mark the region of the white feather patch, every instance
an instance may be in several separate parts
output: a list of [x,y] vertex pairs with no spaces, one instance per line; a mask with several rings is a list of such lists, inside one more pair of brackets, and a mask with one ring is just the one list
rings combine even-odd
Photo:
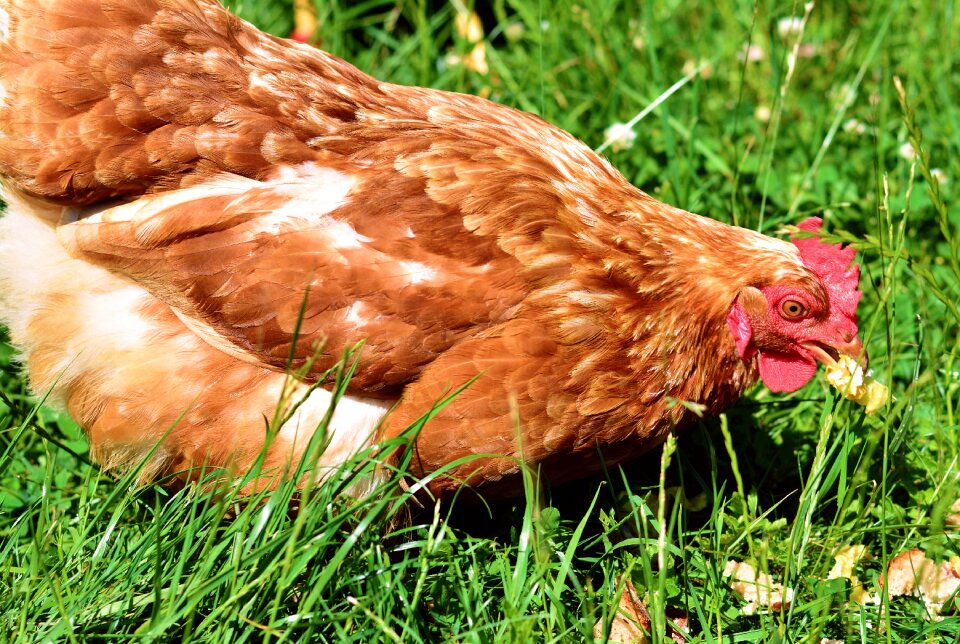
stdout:
[[174,207],[214,197],[233,196],[237,198],[227,206],[243,210],[247,201],[252,202],[276,196],[277,207],[263,213],[254,219],[247,230],[251,236],[259,234],[273,235],[304,226],[325,231],[334,248],[356,248],[372,239],[360,234],[348,223],[333,218],[328,214],[346,203],[355,181],[351,176],[309,162],[296,166],[279,167],[269,179],[259,181],[232,174],[223,174],[212,180],[198,185],[141,198],[129,203],[107,208],[76,221],[68,208],[66,222],[75,221],[61,228],[61,240],[70,247],[70,226],[98,225],[104,222],[135,222],[138,227],[138,235],[144,239],[152,237],[156,229],[167,224],[163,213]]
[[409,284],[416,284],[432,280],[436,277],[436,271],[432,268],[419,262],[411,261],[402,261],[398,263],[403,269],[403,276],[407,278]]
[[[127,369],[142,370],[145,364],[168,391],[165,403],[186,409],[204,401],[199,395],[209,384],[184,375],[185,364],[193,375],[212,372],[200,366],[213,358],[209,344],[227,355],[214,359],[224,369],[249,369],[263,378],[264,386],[229,407],[238,414],[235,430],[262,430],[263,417],[271,417],[285,389],[290,402],[304,401],[280,430],[278,449],[288,450],[293,459],[301,454],[329,408],[333,397],[329,392],[297,383],[290,389],[283,374],[233,361],[244,357],[223,344],[219,336],[178,315],[185,324],[179,332],[169,324],[146,316],[142,310],[156,301],[145,289],[93,264],[69,256],[59,242],[53,227],[44,221],[57,221],[56,212],[10,197],[7,211],[0,220],[0,323],[7,325],[30,370],[34,388],[41,394],[53,388],[48,402],[64,407],[73,387],[83,386],[87,395],[109,397],[143,393],[129,391]],[[382,417],[395,401],[344,395],[328,427],[329,445],[317,462],[318,479],[365,447]],[[153,448],[153,437],[167,429],[144,426],[141,441],[106,441],[96,446],[96,458],[107,467],[134,465]],[[144,474],[149,477],[174,455],[167,449],[158,450]],[[35,325],[49,315],[64,317],[67,326]],[[145,411],[148,418],[159,401],[147,399]],[[138,412],[125,403],[117,409],[134,417]],[[360,487],[373,485],[374,481],[363,481]],[[128,205],[124,214],[137,212]],[[41,354],[43,367],[36,369]],[[40,327],[47,335],[37,336]]]
[[362,302],[358,301],[352,304],[347,310],[345,316],[346,321],[356,325],[362,324],[365,322],[364,311],[365,306]]
[[[353,395],[344,395],[338,402],[333,415],[327,427],[327,436],[330,442],[317,464],[320,471],[316,473],[321,480],[331,470],[358,452],[372,441],[376,427],[395,401],[369,398]],[[333,402],[333,393],[321,388],[312,391],[290,420],[285,423],[278,436],[293,446],[294,454],[302,454]],[[307,390],[307,386],[298,384],[289,397],[289,402],[298,402]],[[273,394],[279,399],[282,389],[273,389]]]
[[[45,374],[32,373],[35,385],[42,391],[57,383],[53,396],[54,403],[75,379],[102,368],[102,356],[109,352],[134,350],[150,343],[158,327],[138,314],[138,309],[151,297],[143,288],[118,278],[108,271],[72,258],[61,247],[52,228],[30,213],[23,205],[14,200],[0,221],[0,319],[9,329],[13,340],[28,358],[33,350],[42,344],[48,350],[55,345],[58,357],[54,366]],[[47,315],[63,315],[61,307],[69,305],[73,322],[61,338],[37,338],[30,330],[35,318]]]

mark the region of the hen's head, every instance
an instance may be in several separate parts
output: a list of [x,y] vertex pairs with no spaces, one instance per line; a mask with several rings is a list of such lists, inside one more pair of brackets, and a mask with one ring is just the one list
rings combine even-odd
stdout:
[[[858,358],[865,366],[866,360],[858,333],[856,307],[862,294],[857,289],[859,278],[859,265],[849,266],[855,254],[854,248],[825,244],[816,235],[790,238],[799,251],[799,256],[808,274],[808,279],[790,279],[765,285],[744,287],[739,293],[727,316],[727,322],[733,334],[739,356],[746,361],[757,357],[760,377],[769,389],[776,392],[794,391],[808,382],[815,374],[818,360],[829,365],[840,353]],[[798,226],[799,231],[818,233],[822,222],[819,218],[809,218]]]

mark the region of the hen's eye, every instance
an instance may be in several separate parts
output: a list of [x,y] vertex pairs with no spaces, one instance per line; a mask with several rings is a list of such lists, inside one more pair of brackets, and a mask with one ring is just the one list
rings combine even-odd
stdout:
[[808,309],[802,302],[792,299],[786,299],[781,302],[780,307],[782,313],[786,318],[793,319],[798,319],[806,316]]

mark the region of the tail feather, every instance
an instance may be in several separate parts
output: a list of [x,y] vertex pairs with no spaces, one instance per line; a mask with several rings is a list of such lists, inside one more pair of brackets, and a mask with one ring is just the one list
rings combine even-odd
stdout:
[[333,56],[264,34],[232,15],[212,0],[0,0],[0,175],[8,185],[31,196],[61,203],[88,204],[113,198],[164,190],[226,171],[257,178],[279,163],[300,163],[318,156],[305,142],[331,132],[355,113],[365,94],[379,92],[377,83]]

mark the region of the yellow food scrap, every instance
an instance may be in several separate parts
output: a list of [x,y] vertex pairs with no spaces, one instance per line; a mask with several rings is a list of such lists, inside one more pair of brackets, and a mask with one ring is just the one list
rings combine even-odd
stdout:
[[835,563],[828,575],[828,579],[843,578],[849,579],[851,583],[850,600],[862,605],[868,602],[879,603],[877,597],[868,593],[855,574],[854,569],[861,561],[869,559],[870,555],[865,545],[859,544],[842,546],[834,555]]
[[826,378],[828,383],[839,390],[848,399],[856,402],[866,407],[866,413],[871,414],[884,405],[888,398],[888,391],[887,387],[864,372],[862,368],[852,356],[841,355],[838,361],[826,368]]

